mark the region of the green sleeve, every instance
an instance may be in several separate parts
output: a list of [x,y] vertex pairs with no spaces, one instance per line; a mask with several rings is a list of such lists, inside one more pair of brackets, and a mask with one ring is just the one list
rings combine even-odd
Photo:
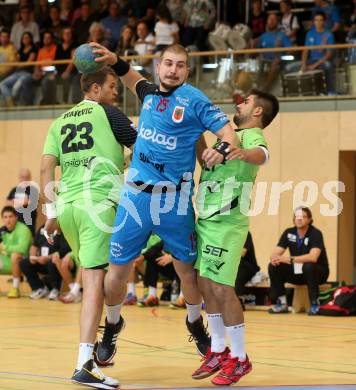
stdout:
[[43,151],[43,154],[47,154],[55,156],[59,161],[60,156],[60,152],[59,149],[60,143],[57,134],[58,134],[57,127],[57,121],[56,121],[54,122],[53,122],[48,132]]
[[14,232],[15,236],[11,244],[6,246],[6,249],[8,253],[15,253],[13,252],[19,253],[23,255],[28,255],[29,250],[32,243],[32,235],[30,229],[25,225],[19,222],[18,222]]
[[244,149],[251,149],[255,148],[259,146],[263,146],[267,148],[268,150],[268,146],[262,132],[254,132],[248,133],[248,132],[244,134]]

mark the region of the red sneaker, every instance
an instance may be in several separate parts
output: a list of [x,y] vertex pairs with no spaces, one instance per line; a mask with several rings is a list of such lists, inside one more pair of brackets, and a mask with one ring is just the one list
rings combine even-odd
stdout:
[[159,306],[159,301],[158,297],[150,296],[152,295],[146,295],[148,296],[144,296],[142,300],[138,301],[137,306],[142,307],[150,307]]
[[217,376],[216,376],[210,381],[215,385],[223,386],[222,385],[228,386],[235,383],[239,381],[241,377],[249,373],[252,369],[252,365],[247,355],[246,356],[246,360],[242,362],[237,358],[233,358],[229,356],[222,364],[222,369]]
[[230,351],[227,347],[224,351],[220,353],[216,352],[211,352],[210,347],[202,364],[192,375],[192,379],[202,379],[207,377],[218,371],[222,368],[222,363],[228,358]]
[[136,305],[137,303],[137,296],[131,293],[128,293],[124,301],[123,305]]

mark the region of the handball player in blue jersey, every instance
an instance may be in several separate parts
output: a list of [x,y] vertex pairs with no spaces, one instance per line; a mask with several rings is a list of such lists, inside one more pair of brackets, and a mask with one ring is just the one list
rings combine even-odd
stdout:
[[117,336],[116,325],[120,323],[120,310],[126,294],[126,283],[135,258],[140,254],[152,232],[156,233],[165,244],[164,250],[172,255],[175,269],[180,278],[188,312],[186,323],[199,352],[204,357],[210,345],[210,339],[204,326],[200,312],[202,299],[198,290],[196,273],[192,265],[197,257],[195,238],[195,217],[191,198],[194,186],[193,175],[195,168],[197,142],[205,130],[213,132],[222,142],[215,148],[208,148],[202,151],[202,158],[207,168],[222,162],[235,147],[237,138],[227,116],[217,107],[198,89],[186,83],[189,73],[188,54],[185,48],[177,44],[169,46],[162,51],[157,68],[160,86],[150,83],[124,61],[104,47],[94,43],[90,43],[101,56],[95,61],[105,61],[113,67],[123,83],[127,87],[140,99],[142,106],[138,124],[138,134],[126,183],[122,192],[110,245],[110,264],[105,283],[105,290],[107,315],[104,336],[97,348],[97,358],[100,363],[105,364],[111,361],[115,352],[115,343]]

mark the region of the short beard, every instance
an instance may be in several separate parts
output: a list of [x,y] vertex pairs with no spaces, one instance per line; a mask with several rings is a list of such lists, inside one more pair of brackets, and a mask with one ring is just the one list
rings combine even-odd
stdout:
[[235,114],[233,118],[233,121],[238,128],[243,122],[243,119],[245,119],[237,114]]

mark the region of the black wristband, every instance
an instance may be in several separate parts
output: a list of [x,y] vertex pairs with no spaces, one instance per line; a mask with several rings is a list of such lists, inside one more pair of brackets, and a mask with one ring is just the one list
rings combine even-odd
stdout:
[[222,154],[225,159],[228,154],[229,154],[230,150],[229,151],[230,143],[226,142],[222,142],[214,146],[214,148],[218,153]]
[[128,73],[130,69],[130,65],[125,61],[120,58],[119,58],[116,64],[112,66],[112,67],[117,75],[120,77],[124,76]]

